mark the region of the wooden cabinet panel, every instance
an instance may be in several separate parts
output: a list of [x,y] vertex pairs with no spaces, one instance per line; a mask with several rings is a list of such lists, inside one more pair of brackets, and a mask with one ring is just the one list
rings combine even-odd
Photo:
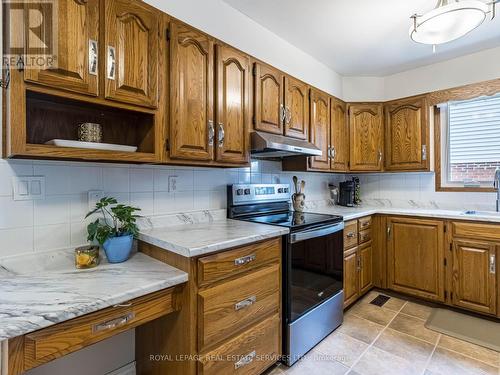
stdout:
[[387,218],[388,230],[388,287],[393,290],[437,301],[444,302],[444,226],[442,221],[404,218]]
[[344,254],[344,308],[348,306],[354,302],[358,297],[358,291],[359,289],[358,284],[359,280],[358,273],[358,253],[357,248],[353,248]]
[[217,100],[216,109],[217,136],[216,137],[216,160],[221,162],[240,163],[246,163],[248,160],[247,143],[247,133],[250,117],[249,101],[250,93],[249,80],[250,70],[250,60],[248,56],[230,47],[217,45],[216,54],[216,96]]
[[373,254],[371,242],[369,242],[359,247],[358,254],[359,252],[359,266],[360,270],[359,275],[359,284],[360,294],[362,295],[373,287],[373,281],[372,262]]
[[484,313],[496,314],[496,297],[497,293],[496,278],[496,249],[495,244],[471,240],[453,240],[453,275],[452,279],[453,291],[452,303],[457,306]]
[[344,249],[348,249],[352,247],[357,245],[358,241],[358,224],[357,220],[351,220],[353,221],[346,222],[344,228]]
[[310,120],[310,141],[322,151],[322,156],[309,157],[310,163],[310,167],[314,169],[330,170],[330,159],[328,154],[330,131],[330,99],[328,95],[315,89],[311,89],[310,94],[310,103],[311,109]]
[[359,231],[367,229],[371,227],[372,219],[371,215],[367,217],[361,218],[358,220],[359,224]]
[[[57,16],[58,32],[56,36],[57,50],[55,65],[36,69],[32,67],[23,71],[26,80],[49,86],[84,94],[88,94],[94,96],[98,96],[98,80],[99,68],[97,63],[99,55],[99,0],[82,1],[76,0],[60,0],[54,3],[57,7]],[[26,38],[26,49],[38,48],[39,38]],[[43,14],[50,8],[40,6],[38,10],[44,18],[50,19],[53,14],[47,15]],[[95,62],[90,67],[90,47],[96,54]],[[49,23],[42,23],[41,27],[49,26]]]
[[156,108],[158,103],[158,64],[160,11],[140,1],[132,2],[125,0],[106,0],[105,35],[105,72],[106,76],[105,93],[106,98],[132,104]]
[[171,75],[170,84],[170,157],[174,159],[184,159],[206,161],[213,159],[215,130],[213,111],[214,95],[213,85],[214,57],[214,44],[211,38],[183,24],[172,22],[170,26],[171,39],[170,44],[170,71]]
[[371,240],[372,236],[371,229],[367,229],[363,230],[360,230],[359,233],[359,244],[365,243]]
[[425,170],[428,166],[428,151],[429,117],[429,111],[426,96],[385,103],[385,141],[386,149],[385,168],[388,170]]
[[306,84],[290,76],[285,76],[285,124],[284,135],[300,139],[308,139],[309,115],[309,86]]
[[382,104],[353,104],[349,105],[349,124],[350,146],[350,165],[349,169],[352,171],[378,171],[382,170],[383,164],[383,145]]
[[467,238],[489,240],[496,241],[500,242],[500,229],[499,225],[495,224],[476,223],[464,222],[454,222],[452,225],[453,230],[452,232],[454,237],[463,237]]
[[231,336],[236,332],[244,329],[268,314],[279,312],[280,296],[280,278],[279,265],[272,265],[263,269],[199,292],[198,305],[199,339],[200,349],[209,347]]
[[335,171],[348,171],[349,155],[349,150],[348,129],[346,108],[346,104],[339,100],[331,98],[331,118],[330,135],[331,157],[331,169]]
[[255,120],[254,129],[257,130],[282,135],[284,128],[283,104],[284,100],[284,91],[283,87],[284,83],[284,75],[280,71],[265,64],[259,63],[255,63],[254,70],[254,116]]

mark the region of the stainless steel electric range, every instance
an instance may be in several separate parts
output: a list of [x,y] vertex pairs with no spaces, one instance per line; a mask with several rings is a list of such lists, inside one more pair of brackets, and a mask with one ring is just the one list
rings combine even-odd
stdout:
[[237,184],[228,186],[228,218],[287,227],[290,231],[283,241],[283,284],[283,362],[290,366],[322,340],[342,323],[343,317],[343,220],[341,216],[310,213],[308,212],[299,213],[290,210],[290,186],[283,184],[262,184],[242,185]]

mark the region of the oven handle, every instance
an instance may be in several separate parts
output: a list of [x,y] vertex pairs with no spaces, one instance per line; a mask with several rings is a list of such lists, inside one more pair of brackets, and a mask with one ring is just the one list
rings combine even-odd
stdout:
[[321,237],[335,233],[340,231],[344,229],[344,224],[343,222],[333,225],[329,225],[321,227],[290,234],[290,243],[295,243],[313,238]]

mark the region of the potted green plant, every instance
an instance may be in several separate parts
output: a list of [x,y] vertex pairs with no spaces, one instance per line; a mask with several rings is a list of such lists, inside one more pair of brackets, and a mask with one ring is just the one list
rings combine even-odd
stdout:
[[95,214],[103,215],[87,226],[88,236],[88,241],[96,241],[104,248],[107,258],[110,263],[118,263],[126,261],[129,257],[132,249],[133,239],[138,235],[138,228],[136,224],[136,219],[141,216],[134,214],[141,209],[135,207],[119,204],[115,198],[109,197],[104,197],[97,202],[95,208],[86,215],[86,218]]

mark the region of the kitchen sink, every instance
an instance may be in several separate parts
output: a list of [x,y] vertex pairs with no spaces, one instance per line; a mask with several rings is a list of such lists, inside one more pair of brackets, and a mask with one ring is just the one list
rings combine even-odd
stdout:
[[0,262],[0,278],[2,275],[2,271],[17,275],[31,275],[53,273],[62,273],[75,270],[73,251],[63,251],[36,254],[20,257],[14,257],[5,259]]
[[477,216],[500,216],[500,212],[492,211],[481,211],[471,210],[467,210],[463,212],[464,215]]

